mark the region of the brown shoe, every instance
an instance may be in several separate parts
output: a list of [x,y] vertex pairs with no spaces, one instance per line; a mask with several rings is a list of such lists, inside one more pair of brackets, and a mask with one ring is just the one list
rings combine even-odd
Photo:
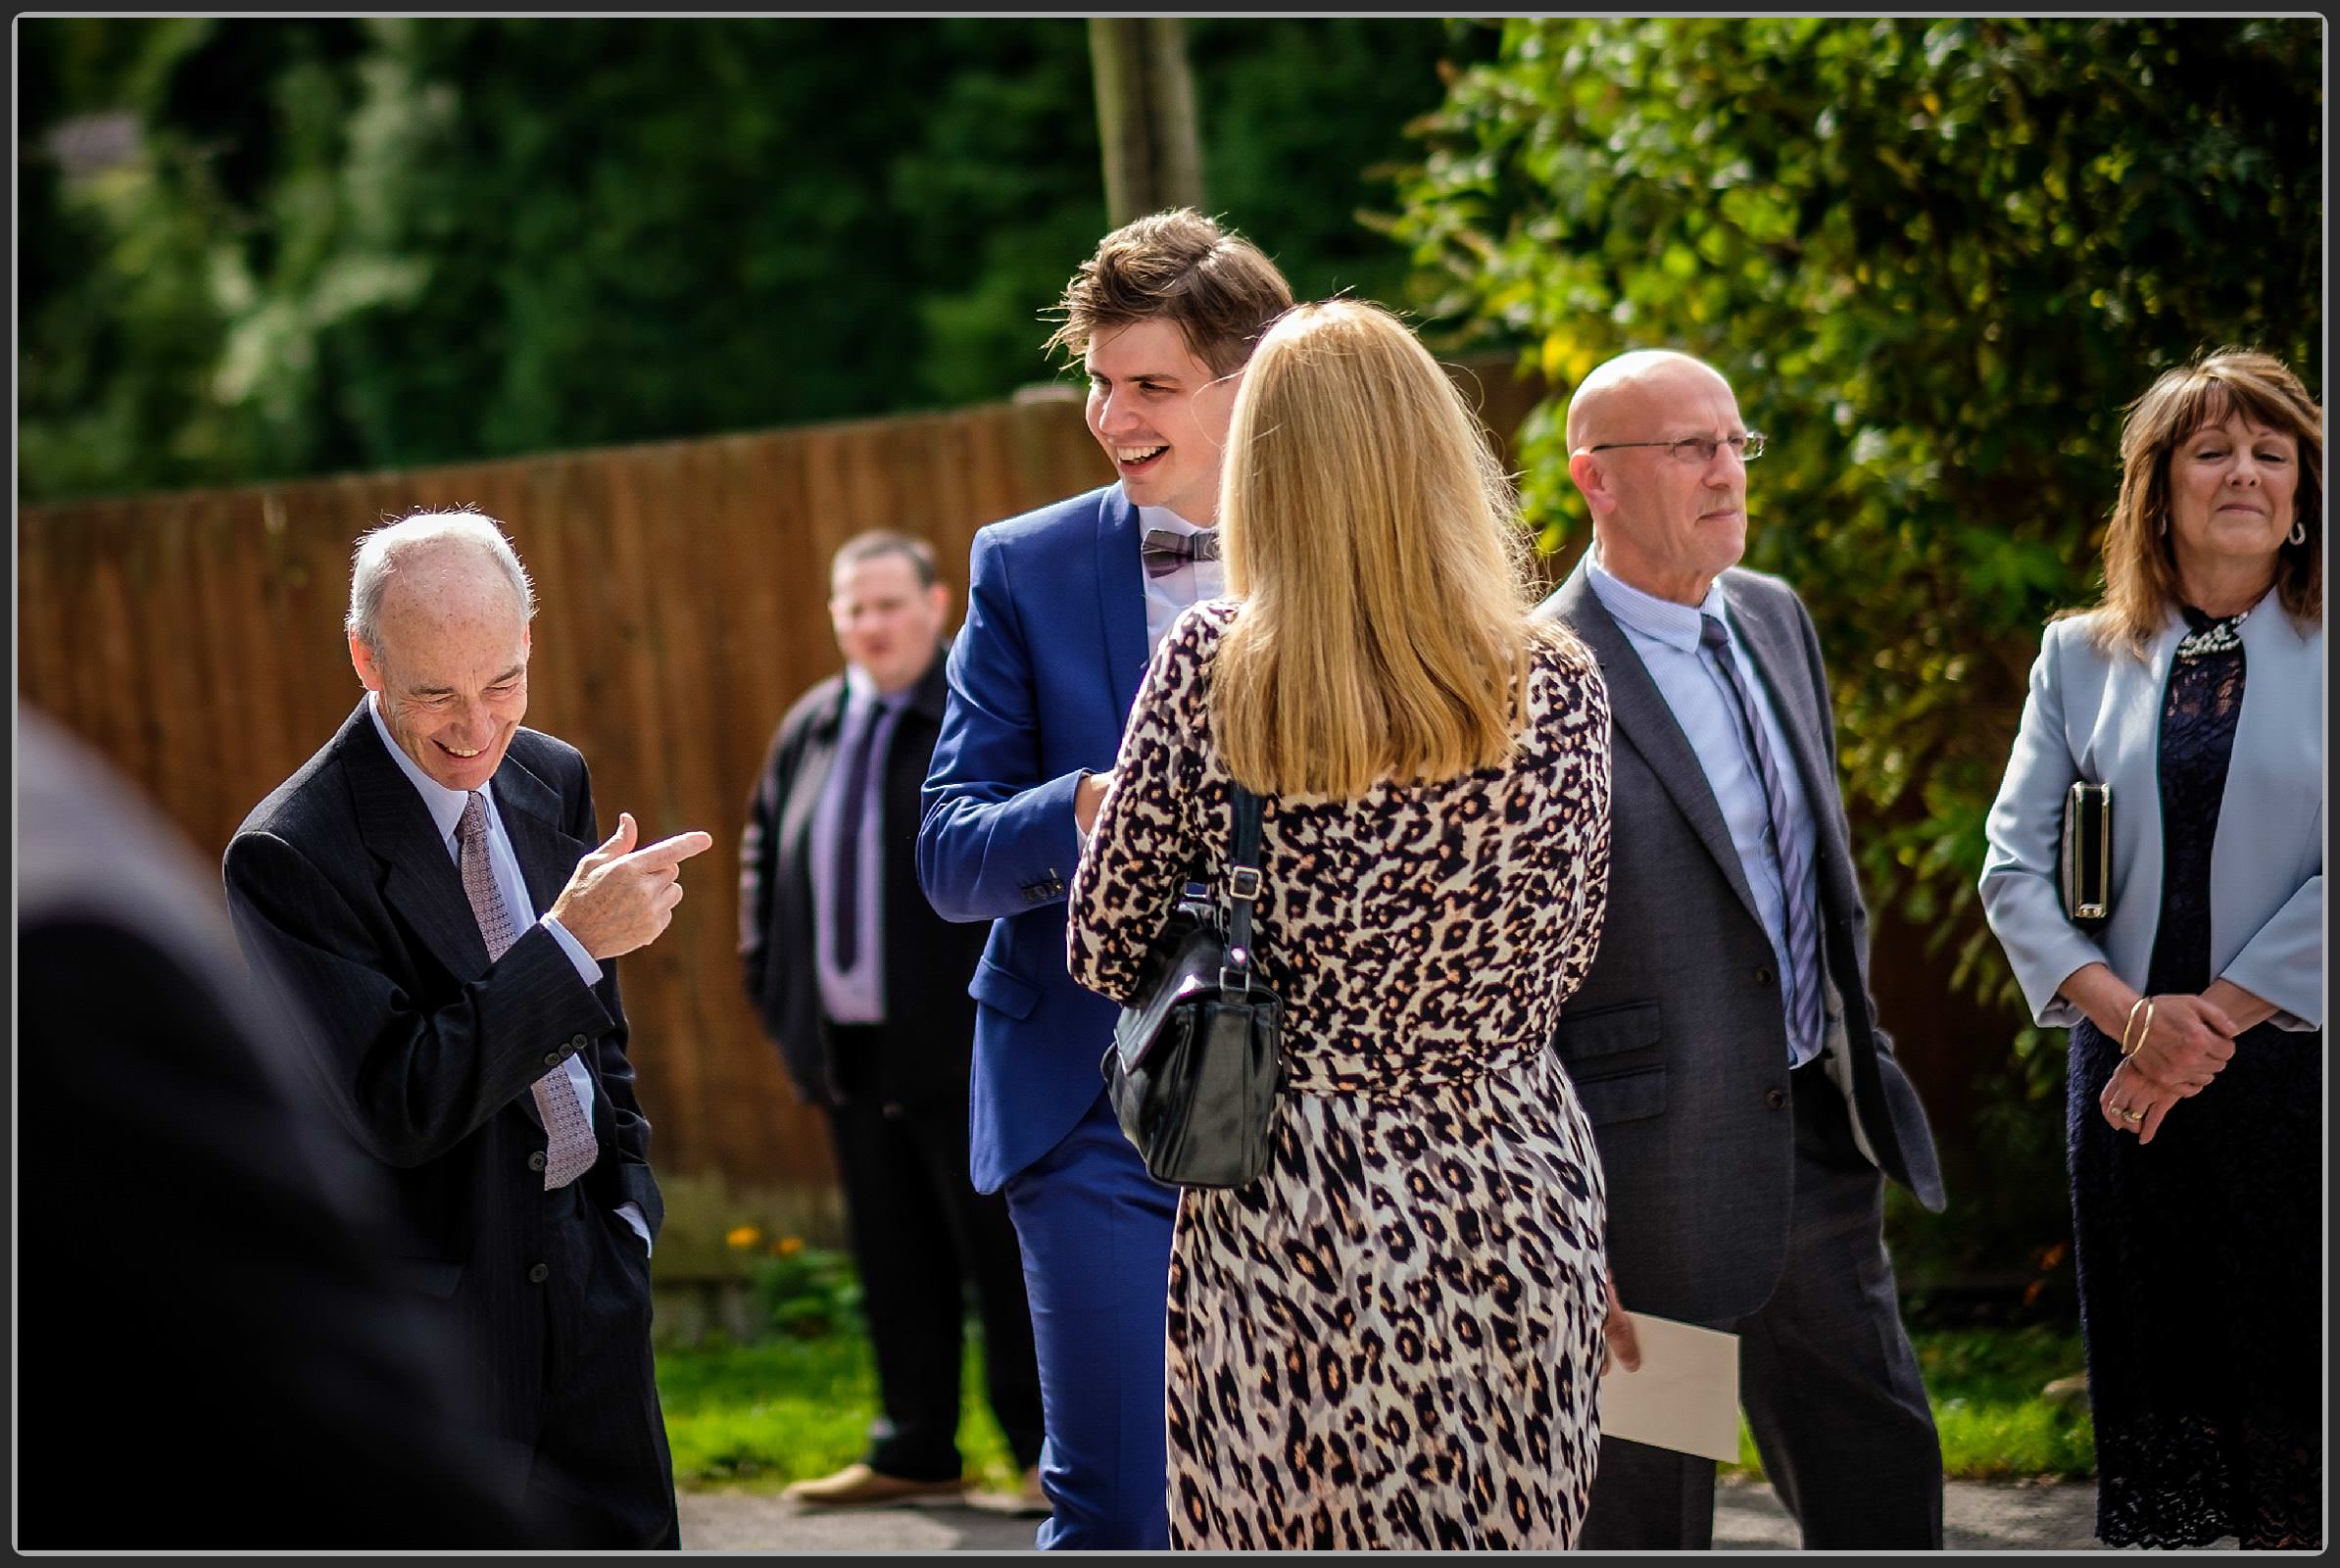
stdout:
[[1052,1506],[1042,1485],[1038,1468],[1034,1467],[1024,1471],[1019,1487],[1012,1491],[991,1491],[969,1494],[965,1500],[969,1506],[1016,1517],[1045,1517],[1052,1513]]
[[957,1500],[964,1494],[964,1479],[918,1481],[878,1473],[862,1462],[856,1462],[829,1477],[793,1483],[783,1491],[782,1497],[807,1507],[871,1507],[891,1505],[927,1505]]

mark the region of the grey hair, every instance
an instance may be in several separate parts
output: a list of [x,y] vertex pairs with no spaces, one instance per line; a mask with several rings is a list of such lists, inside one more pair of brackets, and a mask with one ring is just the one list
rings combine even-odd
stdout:
[[537,607],[532,582],[500,523],[471,507],[449,511],[418,511],[362,533],[354,554],[350,603],[345,630],[369,649],[380,652],[380,609],[390,581],[405,561],[429,548],[452,541],[471,545],[490,558],[508,579],[525,622],[533,618]]

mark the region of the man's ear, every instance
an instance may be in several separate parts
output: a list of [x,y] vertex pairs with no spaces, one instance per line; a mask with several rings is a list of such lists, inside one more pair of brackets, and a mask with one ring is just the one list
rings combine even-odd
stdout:
[[372,692],[380,692],[383,684],[378,662],[372,651],[354,631],[347,638],[353,664],[365,688]]
[[1588,451],[1579,451],[1570,458],[1568,469],[1571,480],[1585,498],[1588,507],[1595,515],[1603,514],[1615,504],[1607,486],[1605,470],[1596,456]]

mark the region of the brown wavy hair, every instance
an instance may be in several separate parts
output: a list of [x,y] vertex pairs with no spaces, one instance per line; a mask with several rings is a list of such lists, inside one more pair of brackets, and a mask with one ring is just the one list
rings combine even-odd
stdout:
[[2124,472],[2104,544],[2105,594],[2093,611],[2098,642],[2142,656],[2182,599],[2169,530],[2170,514],[2169,463],[2178,445],[2207,425],[2218,425],[2237,413],[2248,420],[2295,438],[2302,469],[2295,497],[2295,521],[2304,526],[2304,543],[2278,546],[2275,581],[2281,605],[2297,623],[2311,627],[2320,621],[2322,562],[2321,412],[2297,376],[2276,358],[2255,350],[2225,347],[2163,373],[2130,408],[2120,444]]
[[1174,322],[1191,352],[1219,377],[1241,370],[1264,330],[1294,302],[1288,282],[1265,255],[1240,234],[1186,207],[1142,217],[1108,234],[1068,282],[1054,313],[1062,321],[1043,348],[1080,360],[1097,331],[1161,318]]

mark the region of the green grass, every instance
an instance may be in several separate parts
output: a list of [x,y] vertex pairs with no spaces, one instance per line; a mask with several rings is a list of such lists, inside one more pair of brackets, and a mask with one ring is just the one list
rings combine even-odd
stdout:
[[[749,1346],[664,1350],[658,1357],[658,1377],[678,1482],[688,1488],[739,1483],[761,1489],[825,1474],[862,1456],[877,1396],[866,1341],[849,1333]],[[1948,1476],[1974,1479],[2093,1475],[2092,1432],[2084,1396],[2058,1405],[2040,1397],[2046,1384],[2083,1368],[2077,1333],[2032,1328],[1920,1331],[1912,1336],[1933,1406]],[[989,1486],[1011,1487],[1016,1476],[1006,1445],[983,1400],[978,1345],[971,1343],[962,1387],[961,1448],[970,1473]],[[1739,1472],[1760,1474],[1760,1461],[1743,1427]]]
[[[815,1339],[781,1339],[747,1347],[712,1344],[700,1349],[663,1349],[657,1357],[657,1378],[678,1483],[686,1487],[733,1483],[775,1488],[794,1480],[825,1475],[865,1456],[868,1429],[877,1409],[875,1375],[867,1342],[856,1334],[833,1334]],[[986,1486],[1012,1489],[1018,1477],[1009,1450],[984,1400],[979,1343],[972,1331],[962,1385],[961,1452],[969,1474]]]
[[[1922,1331],[1911,1333],[1939,1434],[1947,1477],[1985,1480],[2046,1477],[2084,1478],[2095,1474],[2092,1425],[2084,1394],[2059,1403],[2041,1397],[2047,1384],[2085,1369],[2079,1334],[2045,1326]],[[1761,1475],[1760,1461],[1742,1418],[1739,1462],[1725,1471]]]

